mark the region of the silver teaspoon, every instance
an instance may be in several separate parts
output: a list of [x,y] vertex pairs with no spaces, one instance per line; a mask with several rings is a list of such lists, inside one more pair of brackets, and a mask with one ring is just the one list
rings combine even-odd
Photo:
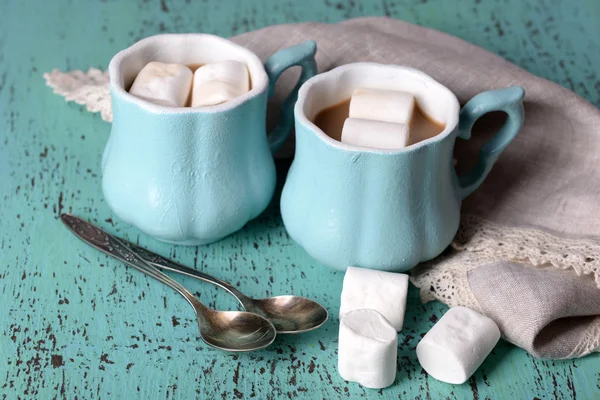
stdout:
[[61,214],[61,220],[75,235],[91,246],[156,279],[172,288],[182,295],[191,305],[194,309],[197,317],[201,337],[208,345],[222,350],[233,351],[249,351],[261,349],[271,344],[276,336],[276,331],[273,325],[266,319],[259,315],[248,312],[232,311],[216,311],[205,306],[184,287],[144,260],[132,251],[120,240],[86,221],[69,214]]
[[316,329],[323,325],[328,320],[328,311],[317,302],[300,296],[284,295],[261,299],[254,299],[245,295],[230,284],[224,281],[207,274],[172,261],[129,242],[128,247],[146,261],[156,267],[186,275],[219,286],[234,296],[247,311],[260,315],[268,319],[275,327],[278,334],[288,334],[301,333]]

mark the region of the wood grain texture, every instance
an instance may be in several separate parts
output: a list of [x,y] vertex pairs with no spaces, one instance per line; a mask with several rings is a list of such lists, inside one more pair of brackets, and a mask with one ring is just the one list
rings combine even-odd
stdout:
[[[599,356],[569,361],[542,361],[503,341],[468,383],[458,386],[443,384],[427,376],[417,362],[414,346],[446,309],[440,303],[421,305],[416,289],[410,291],[405,326],[400,336],[397,383],[383,391],[372,391],[342,380],[337,373],[337,313],[343,275],[320,266],[289,239],[279,217],[277,197],[266,212],[237,233],[216,244],[198,248],[175,247],[160,243],[115,220],[103,199],[99,173],[100,156],[111,126],[73,104],[68,104],[45,87],[41,74],[54,68],[69,69],[105,68],[112,55],[143,37],[161,32],[205,32],[228,36],[274,24],[304,21],[334,22],[363,15],[386,15],[442,30],[498,53],[532,72],[564,85],[600,107],[600,1],[520,0],[302,0],[222,0],[57,1],[3,0],[0,6],[0,296],[0,399],[91,399],[130,398],[152,399],[231,398],[354,398],[362,396],[382,398],[465,399],[600,398]],[[89,218],[110,231],[177,260],[229,280],[251,296],[292,293],[317,299],[329,309],[332,319],[319,331],[299,336],[281,336],[272,347],[260,352],[235,355],[209,349],[199,340],[195,321],[187,303],[167,288],[80,243],[56,218],[65,210]],[[208,285],[183,277],[180,281],[213,307],[236,308],[235,301]],[[288,167],[282,161],[278,166],[280,183]]]

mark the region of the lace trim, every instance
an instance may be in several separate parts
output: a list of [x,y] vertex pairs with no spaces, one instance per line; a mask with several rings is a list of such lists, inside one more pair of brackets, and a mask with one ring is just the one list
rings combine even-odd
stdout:
[[487,262],[497,259],[496,257],[482,255],[475,257],[467,252],[458,252],[454,251],[448,254],[439,257],[434,260],[420,264],[411,270],[411,275],[410,279],[413,284],[420,289],[421,300],[424,303],[435,300],[438,300],[452,307],[463,306],[482,312],[482,309],[471,291],[468,279],[468,271],[478,267]]
[[[411,270],[411,282],[420,289],[421,300],[425,303],[434,300],[438,300],[450,306],[465,306],[483,312],[471,290],[468,279],[468,271],[490,262],[500,259],[515,261],[531,267],[549,264],[562,269],[571,269],[578,274],[594,274],[596,282],[600,289],[600,243],[587,239],[581,240],[563,239],[535,229],[509,228],[494,224],[474,216],[462,215],[461,226],[452,246],[454,250],[427,263],[423,263]],[[581,357],[593,352],[600,351],[600,315],[588,327],[582,340],[573,350],[569,358]]]
[[85,105],[87,110],[91,112],[100,112],[102,119],[108,122],[112,122],[112,113],[108,71],[102,71],[91,67],[87,72],[88,73],[78,70],[67,72],[62,72],[57,69],[43,75],[47,85],[53,89],[54,93],[61,95],[68,101],[73,101],[81,105]]
[[600,316],[597,316],[594,321],[589,324],[583,337],[580,343],[575,347],[571,353],[567,358],[573,358],[582,357],[591,353],[600,351]]
[[[474,253],[467,251],[451,251],[451,253],[437,258],[436,260],[421,264],[411,270],[411,282],[420,289],[420,293],[423,303],[435,300],[441,301],[451,307],[464,306],[475,310],[481,313],[484,313],[477,300],[472,293],[468,279],[468,272],[482,265],[498,260],[498,256],[481,253]],[[600,315],[594,321],[589,324],[583,337],[567,358],[578,358],[594,352],[600,351]]]
[[600,242],[589,239],[571,239],[561,238],[539,230],[533,229],[511,228],[501,226],[471,215],[462,215],[461,225],[458,233],[451,246],[457,250],[465,250],[505,259],[532,264],[533,266],[550,265],[564,270],[571,268],[578,275],[584,275],[593,274],[597,285],[600,289]]

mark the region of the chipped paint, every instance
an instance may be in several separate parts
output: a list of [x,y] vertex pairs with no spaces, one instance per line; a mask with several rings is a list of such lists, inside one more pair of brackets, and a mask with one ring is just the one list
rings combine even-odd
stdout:
[[[195,248],[176,247],[154,241],[115,219],[102,198],[99,164],[110,126],[75,104],[68,104],[45,87],[40,73],[54,69],[105,67],[113,54],[143,37],[156,33],[201,31],[227,36],[277,23],[308,21],[334,22],[363,15],[388,15],[449,32],[507,57],[532,72],[562,84],[600,106],[600,62],[598,20],[600,6],[596,0],[573,2],[504,0],[449,2],[442,0],[329,0],[279,1],[205,0],[189,1],[157,0],[74,2],[59,0],[51,2],[15,1],[3,5],[0,20],[0,270],[0,399],[105,398],[181,399],[204,398],[357,398],[364,397],[437,399],[600,398],[598,356],[559,362],[538,360],[502,341],[470,381],[457,387],[433,380],[421,368],[414,353],[417,342],[446,310],[441,304],[421,305],[417,291],[410,288],[405,326],[399,338],[397,384],[381,391],[370,391],[342,380],[337,373],[337,316],[342,274],[321,267],[290,240],[281,223],[276,199],[266,212],[236,234],[210,246]],[[319,331],[299,336],[282,336],[267,350],[246,354],[223,353],[206,347],[198,337],[197,324],[189,305],[173,291],[80,243],[56,219],[63,210],[84,216],[107,230],[150,249],[230,281],[253,297],[292,293],[315,298],[328,308],[332,319]],[[237,301],[209,285],[180,277],[176,278],[212,307],[237,309]],[[289,164],[277,162],[280,183]]]

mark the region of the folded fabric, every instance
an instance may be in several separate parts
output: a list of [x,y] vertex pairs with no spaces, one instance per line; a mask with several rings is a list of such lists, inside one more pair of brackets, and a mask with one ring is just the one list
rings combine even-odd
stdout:
[[466,251],[452,251],[451,253],[413,269],[411,279],[416,286],[420,287],[423,301],[439,300],[451,306],[465,306],[485,314],[496,322],[505,339],[523,348],[536,357],[559,359],[581,357],[600,348],[600,294],[592,275],[579,276],[571,270],[563,270],[550,266],[534,267],[530,264],[504,260],[492,255]]
[[[264,60],[278,49],[312,38],[318,43],[317,62],[321,72],[346,63],[365,61],[403,65],[422,70],[452,90],[462,103],[482,91],[516,85],[525,87],[525,124],[517,137],[501,156],[483,185],[463,202],[463,216],[454,252],[415,269],[412,280],[419,288],[425,301],[437,299],[451,305],[464,305],[475,308],[496,321],[507,339],[539,357],[562,358],[581,356],[600,349],[599,308],[597,301],[600,294],[600,203],[597,199],[600,192],[600,110],[565,88],[534,75],[485,50],[443,33],[389,18],[362,18],[335,24],[306,23],[274,26],[236,36],[232,40],[249,48]],[[485,136],[493,133],[502,120],[502,115],[492,116],[477,123],[471,141],[457,144],[458,169],[468,168]],[[295,84],[299,71],[287,71],[282,77],[270,104],[277,105]],[[95,83],[78,77],[87,88],[70,97],[92,109],[106,110],[106,106],[92,106]],[[46,75],[47,82],[59,93],[67,95],[61,85],[69,83],[67,75],[55,71]],[[294,141],[290,141],[283,154],[291,155]]]

